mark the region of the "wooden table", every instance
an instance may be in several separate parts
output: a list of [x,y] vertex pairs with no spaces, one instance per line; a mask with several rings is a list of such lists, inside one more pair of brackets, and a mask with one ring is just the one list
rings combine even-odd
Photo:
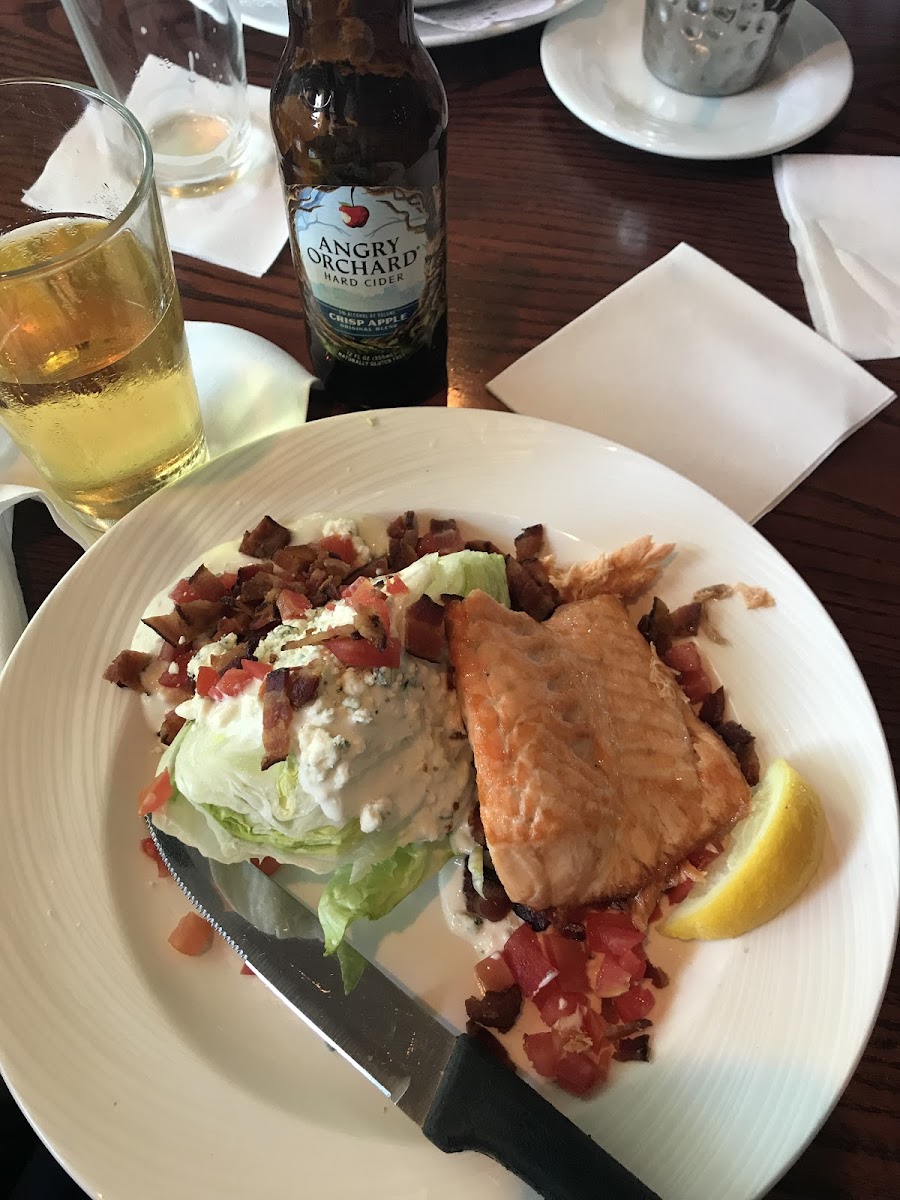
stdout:
[[[484,386],[497,372],[680,242],[688,241],[800,319],[809,320],[794,255],[774,192],[769,159],[705,165],[659,158],[618,145],[585,128],[554,99],[539,68],[539,29],[434,54],[448,92],[451,114],[449,187],[450,405],[497,408]],[[841,630],[862,669],[895,751],[900,739],[900,411],[896,403],[848,440],[758,527],[810,584]],[[881,1200],[900,1195],[900,1055],[900,975],[895,966],[885,1002],[861,1064],[833,1113],[805,1153],[769,1195],[778,1200]],[[803,149],[860,154],[896,154],[900,132],[900,6],[892,0],[818,0],[849,42],[857,68],[853,92],[842,114]],[[177,255],[176,264],[187,318],[234,323],[260,334],[306,362],[303,327],[295,278],[286,248],[269,274],[257,281]],[[48,75],[91,82],[65,17],[53,0],[0,0],[0,76]],[[27,503],[16,514],[14,547],[29,612],[33,612],[79,553],[36,503]],[[246,30],[249,81],[268,87],[273,77],[282,44],[274,37]],[[900,392],[900,359],[866,364],[877,377]]]

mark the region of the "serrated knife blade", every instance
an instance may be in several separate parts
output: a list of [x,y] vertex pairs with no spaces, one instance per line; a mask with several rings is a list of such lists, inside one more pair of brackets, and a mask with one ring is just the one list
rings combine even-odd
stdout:
[[248,862],[224,868],[244,875],[243,883],[265,891],[271,926],[260,930],[226,900],[217,885],[209,862],[195,849],[158,830],[148,818],[151,835],[170,873],[197,909],[291,1010],[378,1088],[384,1096],[419,1124],[428,1138],[443,1151],[476,1150],[493,1157],[531,1185],[546,1200],[660,1200],[648,1188],[519,1077],[467,1036],[455,1034],[368,961],[356,987],[346,995],[337,958],[324,956],[321,928],[314,912]]

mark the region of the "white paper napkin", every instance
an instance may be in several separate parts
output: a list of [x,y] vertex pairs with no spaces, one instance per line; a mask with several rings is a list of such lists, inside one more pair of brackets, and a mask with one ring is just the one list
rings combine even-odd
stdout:
[[[185,322],[210,456],[214,458],[243,444],[304,422],[312,376],[301,366],[273,344],[245,330],[214,323]],[[11,549],[13,506],[21,499],[36,498],[45,502],[57,525],[85,549],[101,535],[81,521],[75,512],[48,490],[38,474],[0,428],[0,671],[25,624],[26,619]]]
[[[288,233],[275,146],[269,126],[269,92],[262,87],[248,87],[251,128],[246,170],[234,183],[211,195],[177,199],[159,193],[170,249],[259,278],[271,267],[285,243]],[[100,135],[101,114],[90,109],[63,138],[38,179],[23,197],[26,203],[44,212],[77,211],[106,215],[98,191],[99,163],[110,169],[108,157],[100,148],[104,140]],[[158,74],[176,71],[188,75],[184,69],[149,56],[136,79],[133,92],[138,95],[159,84]]]
[[812,320],[817,330],[851,357],[860,360],[900,356],[900,157],[844,156],[794,154],[775,157],[773,170],[777,194],[788,225]]
[[487,387],[515,412],[541,417],[597,433],[647,455],[692,479],[752,523],[773,507],[842,441],[894,398],[891,391],[807,327],[690,246],[683,243],[501,373]]

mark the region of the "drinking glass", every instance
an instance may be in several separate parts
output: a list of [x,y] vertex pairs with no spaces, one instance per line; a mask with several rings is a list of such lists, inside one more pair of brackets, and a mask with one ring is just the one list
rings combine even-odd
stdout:
[[246,165],[250,134],[250,120],[239,0],[61,0],[97,87],[120,101],[135,114],[148,133],[154,151],[156,180],[161,190],[173,196],[204,195],[223,188],[236,179]]
[[52,489],[94,527],[106,528],[146,496],[207,458],[207,452],[184,330],[181,306],[153,179],[152,151],[142,127],[123,106],[88,87],[51,80],[0,80],[0,366],[0,422]]

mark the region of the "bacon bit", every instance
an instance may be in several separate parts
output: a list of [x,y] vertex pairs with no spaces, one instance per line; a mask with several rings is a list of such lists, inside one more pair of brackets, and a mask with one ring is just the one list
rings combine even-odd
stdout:
[[196,913],[192,912],[183,916],[168,938],[169,944],[180,953],[189,956],[198,956],[207,952],[213,943],[214,930],[210,924]]
[[221,601],[214,601],[203,599],[195,599],[176,606],[175,610],[189,628],[192,636],[214,627],[223,616],[227,615],[229,610],[227,605]]
[[311,701],[318,692],[319,676],[300,667],[272,670],[266,675],[262,688],[263,720],[263,741],[265,753],[262,763],[263,771],[287,758],[290,751],[290,730],[292,713]]
[[288,576],[295,577],[300,575],[318,559],[320,552],[315,546],[305,544],[301,545],[290,545],[273,553],[273,563]]
[[455,520],[441,520],[431,519],[429,532],[417,540],[416,551],[417,557],[422,557],[428,554],[435,553],[443,555],[460,551],[464,549],[464,543]]
[[735,589],[742,598],[747,609],[751,609],[774,607],[776,602],[773,596],[765,588],[754,586],[740,582],[735,585]]
[[467,865],[463,872],[463,891],[467,910],[475,916],[492,923],[502,920],[511,911],[511,903],[498,877],[491,871],[485,870],[483,885],[484,896],[480,895],[475,888]]
[[545,570],[536,559],[521,563],[507,554],[505,558],[507,579],[512,607],[515,611],[523,611],[538,621],[544,621],[553,613],[560,602],[559,594],[547,578]]
[[549,916],[545,910],[535,910],[524,904],[514,903],[512,908],[516,915],[533,929],[537,933],[541,933],[547,930],[551,924]]
[[118,654],[106,669],[103,675],[103,679],[112,683],[121,688],[126,688],[140,693],[149,694],[149,690],[143,682],[141,677],[143,672],[152,660],[152,655],[132,650],[124,650]]
[[264,757],[261,764],[263,772],[272,766],[287,759],[291,748],[291,729],[292,707],[288,693],[288,669],[279,669],[271,672],[265,679],[262,692]]
[[693,602],[676,608],[671,615],[672,630],[675,637],[696,636],[699,631],[704,607],[699,603]]
[[398,571],[410,565],[417,559],[418,527],[415,511],[410,510],[397,517],[388,527],[389,546],[388,561],[390,570]]
[[604,1035],[607,1040],[611,1042],[615,1042],[652,1027],[652,1021],[646,1018],[638,1018],[638,1019],[622,1024],[611,1026],[606,1029]]
[[465,549],[479,552],[495,554],[502,554],[502,551],[492,542],[488,540],[480,540],[476,539],[465,542]]
[[149,836],[141,839],[140,844],[141,851],[149,858],[156,863],[158,878],[169,877],[169,872],[152,837]]
[[236,584],[243,585],[258,574],[264,572],[269,575],[273,575],[275,571],[275,566],[274,561],[268,559],[261,562],[245,565],[240,567],[237,573]]
[[526,527],[516,538],[514,543],[516,559],[521,563],[538,557],[543,552],[544,534],[544,528],[542,524],[537,524]]
[[173,708],[165,713],[158,735],[162,743],[167,746],[171,744],[185,723],[185,718],[179,715]]
[[638,1061],[645,1062],[650,1060],[650,1042],[649,1035],[643,1034],[633,1038],[620,1040],[617,1044],[613,1056],[615,1060],[621,1062]]
[[648,643],[655,648],[659,657],[664,657],[671,647],[674,636],[674,627],[672,618],[666,605],[660,598],[655,596],[649,612],[642,617],[638,623],[638,630]]
[[475,967],[475,973],[483,992],[503,992],[514,985],[514,978],[508,966],[500,953],[494,953],[477,963]]
[[465,1006],[468,1018],[481,1026],[496,1029],[502,1033],[508,1032],[518,1019],[522,1005],[522,991],[514,982],[511,986],[501,991],[487,991],[483,997],[474,996],[466,999]]
[[171,646],[178,647],[181,642],[189,642],[193,635],[190,627],[176,611],[169,613],[142,619],[142,623],[149,627]]
[[349,638],[356,632],[355,625],[349,624],[333,627],[308,633],[284,643],[283,649],[286,650],[299,648],[308,645],[326,643],[332,639]]
[[266,515],[253,530],[245,531],[239,548],[240,552],[254,558],[263,559],[270,558],[275,552],[284,548],[289,544],[291,535],[289,530]]
[[716,691],[712,692],[704,699],[698,714],[700,720],[714,728],[723,722],[726,702],[724,686],[720,686]]
[[[208,664],[218,675],[222,675],[227,669],[236,665],[251,652],[248,642],[239,641],[230,649],[220,654],[211,655]],[[201,675],[198,670],[197,683],[198,692],[200,690],[199,680]]]
[[[217,601],[221,599],[229,588],[224,577],[214,575],[205,565],[201,564],[187,581],[192,595],[186,599],[197,599],[209,601]],[[173,594],[172,599],[177,603],[183,602]]]
[[671,905],[676,905],[685,899],[694,885],[694,880],[686,879],[668,890],[667,897]]
[[281,578],[272,572],[258,571],[250,578],[240,584],[239,598],[241,603],[248,607],[254,607],[263,602],[271,603],[283,587],[283,582]]
[[435,663],[440,662],[444,657],[446,642],[444,631],[444,608],[426,595],[423,595],[408,608],[406,614],[404,632],[404,642],[407,652],[416,657]]
[[647,959],[645,969],[645,977],[656,989],[662,989],[668,986],[670,981],[668,975],[663,969],[656,966]]

